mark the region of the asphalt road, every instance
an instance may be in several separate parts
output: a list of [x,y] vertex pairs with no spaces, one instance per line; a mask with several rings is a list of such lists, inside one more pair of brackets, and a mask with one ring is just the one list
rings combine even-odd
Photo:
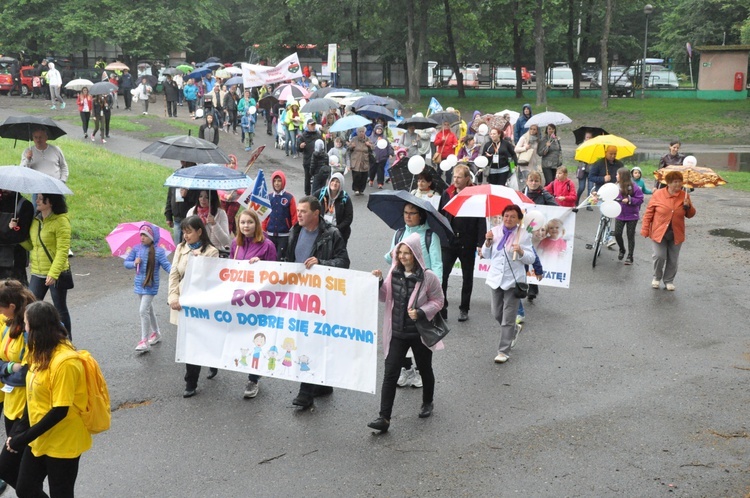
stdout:
[[[651,257],[649,241],[638,237],[634,266],[623,266],[609,250],[591,269],[591,252],[583,248],[595,231],[596,213],[579,212],[570,290],[542,288],[540,298],[527,308],[527,323],[508,364],[493,364],[500,331],[489,313],[489,288],[476,280],[469,322],[457,324],[455,303],[450,311],[446,349],[433,356],[436,376],[435,412],[430,419],[419,419],[420,389],[404,388],[397,395],[390,433],[375,436],[365,424],[377,416],[380,397],[341,389],[317,401],[314,410],[302,412],[290,405],[298,385],[277,379],[261,380],[261,392],[254,400],[243,400],[244,375],[223,371],[213,380],[200,379],[198,396],[182,399],[184,365],[174,363],[175,327],[168,324],[165,278],[156,304],[164,341],[140,357],[133,351],[139,335],[136,299],[132,292],[132,274],[122,269],[120,260],[73,259],[77,287],[70,294],[75,343],[97,356],[108,380],[113,409],[113,429],[94,437],[94,448],[82,456],[77,488],[78,496],[219,496],[268,496],[282,494],[317,496],[743,496],[750,490],[748,468],[747,385],[750,374],[747,328],[748,251],[708,232],[720,227],[750,232],[750,196],[722,188],[693,193],[698,214],[688,225],[675,292],[651,289]],[[383,258],[392,232],[366,209],[366,197],[357,197],[349,252],[354,270],[386,269]],[[301,192],[301,166],[270,146],[258,162],[267,174],[280,167],[287,173],[291,192]],[[107,147],[133,152],[148,145],[132,140],[121,148],[113,138]],[[459,277],[450,284],[449,300],[458,303]],[[259,132],[257,144],[268,137]]]

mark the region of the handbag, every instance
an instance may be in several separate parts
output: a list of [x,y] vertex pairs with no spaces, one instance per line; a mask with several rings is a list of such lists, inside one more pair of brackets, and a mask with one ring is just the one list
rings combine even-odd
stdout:
[[533,148],[531,148],[523,152],[518,155],[518,160],[517,164],[520,166],[528,165],[530,162],[533,156],[534,152],[535,152]]
[[156,96],[152,94],[149,94],[148,99],[149,103],[153,104],[156,103]]
[[432,157],[432,163],[437,165],[438,164],[441,162],[442,158],[440,151],[436,151],[434,155]]
[[433,346],[443,339],[450,331],[450,329],[440,313],[438,311],[431,321],[424,318],[418,318],[415,322],[417,330],[424,344],[429,347]]
[[512,273],[515,283],[514,292],[514,296],[520,299],[523,299],[527,297],[529,288],[529,284],[525,282],[518,282],[516,278],[506,250],[503,248],[504,254]]
[[[60,273],[58,277],[55,285],[58,289],[65,290],[74,289],[74,284],[71,270],[68,268]],[[41,235],[41,222],[38,226],[38,239],[44,251],[51,263],[55,262],[54,261],[45,245],[42,240]]]

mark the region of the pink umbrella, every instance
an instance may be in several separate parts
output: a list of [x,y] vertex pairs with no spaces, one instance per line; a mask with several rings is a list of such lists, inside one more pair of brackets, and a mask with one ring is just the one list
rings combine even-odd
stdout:
[[302,98],[306,98],[309,96],[309,92],[304,87],[293,84],[282,84],[273,91],[272,95],[280,101],[285,101],[298,100]]
[[171,232],[165,229],[146,221],[120,223],[106,238],[113,255],[125,259],[132,249],[141,243],[140,234],[140,228],[145,224],[149,224],[158,229],[159,237],[157,246],[162,248],[169,254],[175,250]]
[[535,204],[528,197],[520,192],[505,186],[486,184],[465,188],[445,205],[444,210],[457,217],[489,217],[502,214],[503,209],[507,206],[513,204],[521,206],[525,204]]

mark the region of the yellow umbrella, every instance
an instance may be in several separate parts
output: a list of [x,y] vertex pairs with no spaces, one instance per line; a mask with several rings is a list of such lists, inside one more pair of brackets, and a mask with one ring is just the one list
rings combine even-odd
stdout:
[[600,135],[582,143],[576,148],[575,160],[590,164],[604,157],[607,147],[616,145],[617,149],[616,159],[620,159],[632,156],[636,150],[636,146],[626,139],[613,135]]

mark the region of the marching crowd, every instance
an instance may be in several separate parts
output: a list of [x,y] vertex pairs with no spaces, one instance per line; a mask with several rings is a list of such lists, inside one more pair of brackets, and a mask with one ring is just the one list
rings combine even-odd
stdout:
[[[501,328],[495,363],[508,362],[524,314],[521,300],[534,301],[539,289],[531,285],[527,296],[517,290],[530,274],[540,279],[543,272],[531,235],[520,229],[525,213],[518,205],[507,206],[488,230],[485,219],[452,216],[444,206],[468,187],[485,182],[509,186],[526,194],[534,203],[574,208],[609,182],[616,185],[622,210],[616,221],[614,242],[625,265],[632,264],[635,232],[646,195],[652,195],[642,216],[641,235],[652,239],[654,268],[652,285],[672,291],[687,219],[697,212],[683,186],[683,174],[671,170],[653,192],[647,188],[639,168],[628,169],[617,158],[617,149],[611,146],[598,161],[577,167],[578,188],[568,177],[556,126],[523,126],[533,115],[531,105],[524,105],[514,125],[506,115],[487,126],[478,111],[468,125],[454,109],[447,109],[436,124],[421,127],[418,114],[404,121],[399,109],[364,126],[331,132],[333,124],[357,112],[349,106],[304,114],[295,100],[260,108],[259,102],[274,89],[240,91],[217,82],[203,93],[202,108],[189,80],[181,87],[170,75],[166,84],[181,91],[165,94],[171,117],[185,98],[195,118],[204,110],[200,137],[218,144],[221,126],[227,135],[239,122],[247,150],[251,149],[258,115],[267,121],[266,131],[293,156],[301,153],[304,176],[300,199],[290,193],[284,171],[274,171],[270,177],[271,215],[262,221],[254,211],[240,209],[235,192],[169,189],[164,212],[177,246],[171,262],[159,244],[159,227],[146,222],[139,230],[141,244],[131,251],[123,265],[135,271],[134,291],[140,298],[141,335],[135,351],[145,353],[162,338],[152,303],[160,287],[160,268],[168,275],[168,299],[172,323],[177,323],[187,264],[191,257],[222,257],[250,261],[283,261],[346,268],[351,264],[346,245],[351,236],[354,207],[346,186],[350,181],[354,195],[363,195],[368,187],[382,189],[411,158],[421,155],[427,165],[415,176],[409,199],[402,205],[403,227],[395,232],[385,258],[391,269],[371,272],[380,280],[380,299],[386,304],[381,336],[385,363],[379,415],[367,426],[384,432],[389,429],[396,387],[411,386],[423,388],[419,418],[432,415],[435,383],[431,354],[443,348],[442,341],[425,342],[423,328],[445,327],[449,308],[447,296],[450,270],[458,259],[463,269],[457,322],[467,322],[471,306],[475,257],[488,259],[492,314]],[[73,347],[67,292],[73,285],[69,262],[71,227],[64,195],[37,193],[32,203],[10,190],[0,191],[0,279],[0,312],[4,317],[0,353],[0,380],[14,387],[4,392],[7,442],[0,453],[0,477],[16,488],[19,496],[42,496],[41,483],[48,477],[52,496],[72,496],[80,455],[91,446],[90,436],[80,423],[82,370],[67,359]],[[66,182],[70,173],[61,149],[48,143],[50,129],[37,125],[32,131],[33,144],[21,153],[20,164]],[[292,404],[304,408],[312,406],[315,397],[332,393],[331,387],[302,383]],[[447,241],[436,236],[427,222],[430,210],[446,216],[453,233]],[[201,366],[186,364],[184,398],[196,395]],[[84,89],[78,97],[79,110],[96,114],[110,101],[96,103]],[[246,399],[258,395],[260,376],[250,374],[242,394]],[[675,141],[659,167],[684,162]],[[97,123],[92,136],[108,137],[108,125]],[[390,122],[403,123],[401,137],[394,138]],[[237,158],[231,155],[228,167],[237,168]],[[10,379],[21,370],[25,376],[21,381]],[[42,302],[49,291],[54,305]],[[219,373],[211,368],[208,379]]]

